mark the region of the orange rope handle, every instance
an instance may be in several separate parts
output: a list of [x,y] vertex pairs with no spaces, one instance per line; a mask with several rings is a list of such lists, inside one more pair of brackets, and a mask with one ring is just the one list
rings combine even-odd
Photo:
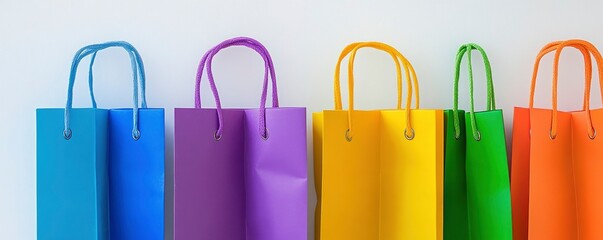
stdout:
[[[562,43],[562,41],[556,41],[550,43],[546,45],[541,49],[534,65],[534,71],[531,82],[530,94],[530,102],[529,106],[533,107],[534,103],[534,99],[536,83],[537,76],[540,62],[543,57],[547,54],[551,52],[556,50],[558,45]],[[592,63],[589,50],[580,44],[572,44],[568,45],[579,50],[583,55],[585,66],[585,81],[592,81]],[[585,87],[584,96],[590,91],[590,84]],[[584,99],[583,106],[584,111],[586,107],[586,99]],[[603,94],[602,96],[602,103],[603,101]]]
[[591,53],[596,61],[600,81],[599,88],[603,93],[603,84],[601,80],[603,76],[603,58],[597,48],[589,42],[577,39],[567,40],[568,41],[559,42],[559,41],[550,43],[545,46],[538,55],[534,67],[534,71],[532,79],[530,94],[530,108],[533,109],[534,101],[535,83],[538,70],[538,66],[542,57],[555,49],[553,72],[552,100],[553,110],[551,122],[550,136],[552,140],[557,136],[558,90],[559,60],[563,48],[570,46],[580,50],[584,56],[586,73],[585,74],[585,86],[583,106],[583,110],[587,112],[587,123],[589,127],[588,134],[591,139],[594,139],[596,133],[591,119],[590,110],[590,94],[592,79],[592,65],[590,57]]

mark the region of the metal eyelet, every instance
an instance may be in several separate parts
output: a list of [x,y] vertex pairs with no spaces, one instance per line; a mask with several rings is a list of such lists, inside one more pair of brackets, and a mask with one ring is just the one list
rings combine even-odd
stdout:
[[136,141],[140,139],[141,135],[140,131],[138,129],[134,129],[133,131],[132,129],[132,138]]
[[589,134],[588,134],[590,139],[593,140],[596,138],[597,134],[596,128],[595,130],[593,127],[592,131],[593,129],[593,135],[592,136]]
[[473,138],[477,141],[480,141],[481,139],[481,132],[478,130],[476,130],[477,136],[477,139],[475,134],[473,134]]
[[413,128],[409,129],[411,130],[411,134],[410,137],[407,133],[407,129],[404,130],[404,135],[407,140],[413,140],[415,136],[415,132]]
[[68,128],[63,131],[63,135],[65,140],[70,140],[72,136],[72,130],[69,128]]
[[222,137],[222,134],[218,135],[218,131],[216,130],[214,133],[214,140],[216,141],[220,141]]
[[265,132],[265,137],[263,134],[261,137],[263,141],[264,139],[264,141],[268,140],[270,136],[269,131],[266,127]]
[[345,133],[345,140],[346,138],[347,142],[351,142],[353,139],[352,135],[351,137],[350,134],[350,129],[347,129]]

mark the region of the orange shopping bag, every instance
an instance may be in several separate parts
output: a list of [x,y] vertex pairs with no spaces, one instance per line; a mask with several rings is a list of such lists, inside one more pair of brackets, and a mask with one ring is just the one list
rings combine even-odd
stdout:
[[[513,209],[514,239],[557,239],[561,240],[576,239],[603,239],[603,231],[599,230],[603,223],[603,182],[603,144],[596,134],[597,126],[603,125],[603,109],[590,110],[590,91],[592,71],[591,53],[596,60],[600,78],[603,67],[603,59],[597,49],[590,43],[582,40],[571,40],[562,42],[553,42],[544,47],[537,57],[532,78],[529,108],[515,107],[512,150],[512,175],[511,184]],[[581,51],[584,56],[586,75],[583,110],[563,113],[557,109],[557,86],[559,57],[565,46],[571,46]],[[554,63],[552,109],[534,109],[535,82],[540,61],[543,56],[555,50]]]

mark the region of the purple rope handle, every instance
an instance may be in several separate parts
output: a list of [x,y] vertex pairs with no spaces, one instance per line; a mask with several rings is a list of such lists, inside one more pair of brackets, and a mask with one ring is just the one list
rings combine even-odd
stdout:
[[269,74],[272,81],[272,107],[279,107],[277,90],[276,77],[272,60],[270,55],[266,48],[258,41],[247,37],[235,37],[237,38],[228,39],[217,45],[205,53],[199,64],[196,78],[195,101],[195,108],[201,108],[201,103],[200,86],[204,68],[207,67],[207,73],[210,86],[213,93],[216,105],[218,118],[218,128],[215,134],[216,139],[218,139],[222,136],[223,130],[223,119],[222,108],[217,88],[213,77],[212,66],[213,57],[221,50],[233,46],[244,46],[252,49],[262,56],[265,64],[265,72],[259,112],[259,133],[264,138],[268,137],[265,114],[266,116],[266,106],[268,82],[268,76]]

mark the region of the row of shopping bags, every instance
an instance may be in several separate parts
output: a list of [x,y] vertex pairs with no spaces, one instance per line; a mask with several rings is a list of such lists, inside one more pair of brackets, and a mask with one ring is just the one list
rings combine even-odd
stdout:
[[[584,40],[569,40],[550,43],[542,48],[535,62],[528,108],[516,107],[514,113],[511,164],[507,159],[502,110],[496,109],[491,68],[485,51],[476,44],[464,44],[458,51],[455,70],[453,110],[427,110],[419,108],[418,83],[414,70],[408,60],[392,47],[380,43],[368,42],[351,44],[343,50],[335,71],[335,109],[313,114],[314,157],[316,184],[319,201],[316,213],[316,239],[529,239],[588,240],[603,239],[603,184],[603,151],[597,139],[597,128],[603,121],[603,111],[589,109],[592,80],[592,59],[595,58],[599,79],[603,79],[603,58],[595,46]],[[388,52],[395,61],[398,74],[398,104],[396,110],[354,110],[354,83],[353,70],[356,51],[366,46]],[[585,74],[583,110],[566,112],[559,111],[557,106],[559,59],[565,47],[577,48],[584,56]],[[541,58],[554,51],[552,109],[534,108],[535,85]],[[487,90],[486,111],[475,112],[474,106],[471,50],[477,50],[484,60]],[[458,110],[458,86],[461,61],[465,54],[468,60],[470,112]],[[348,110],[342,110],[339,73],[340,61],[350,54],[348,62]],[[405,107],[401,107],[401,68],[405,71],[407,90]],[[599,88],[603,93],[603,82],[599,81]]]
[[[328,240],[339,239],[512,239],[510,191],[502,111],[495,108],[493,81],[489,62],[485,51],[477,44],[465,44],[459,49],[456,59],[456,71],[454,81],[454,108],[450,110],[419,109],[418,78],[411,64],[402,54],[392,47],[379,42],[362,42],[349,45],[341,53],[335,72],[335,109],[313,114],[314,160],[317,190],[319,201],[316,213],[316,239]],[[366,47],[373,48],[387,52],[396,63],[398,96],[396,110],[354,110],[354,62],[357,51]],[[473,101],[473,82],[471,56],[473,50],[479,51],[484,60],[487,77],[487,111],[475,112]],[[458,92],[461,61],[466,54],[468,59],[471,108],[468,113],[458,109]],[[339,73],[340,63],[348,54],[348,110],[342,110]],[[402,72],[404,72],[407,88],[406,102],[402,105]]]
[[[199,64],[195,96],[195,108],[175,108],[174,237],[180,239],[278,240],[282,239],[307,240],[307,177],[306,109],[301,107],[279,107],[275,72],[271,56],[262,44],[253,39],[241,37],[227,40],[208,51]],[[137,50],[127,42],[109,42],[86,46],[78,51],[73,60],[69,82],[67,104],[65,108],[37,110],[37,183],[38,239],[67,240],[98,239],[164,239],[164,186],[165,140],[164,109],[146,108],[144,65]],[[265,63],[265,73],[261,100],[257,109],[223,109],[212,73],[212,60],[219,51],[232,46],[244,46],[259,52]],[[112,47],[123,48],[130,56],[133,74],[133,108],[121,109],[99,109],[94,98],[92,69],[97,53]],[[89,71],[90,96],[92,100],[92,108],[73,109],[72,104],[73,88],[78,65],[86,56],[91,56]],[[215,109],[201,108],[200,84],[205,69],[217,105]],[[271,86],[272,108],[266,108],[269,82]]]
[[[455,63],[453,109],[420,109],[419,81],[411,62],[392,46],[378,42],[356,42],[344,48],[336,65],[334,84],[335,109],[312,114],[315,184],[318,200],[315,217],[316,240],[414,239],[601,239],[603,235],[597,228],[603,223],[603,163],[599,163],[603,150],[598,150],[596,128],[603,119],[601,110],[589,110],[593,57],[602,76],[603,59],[594,45],[582,40],[551,42],[540,51],[534,67],[529,108],[515,108],[513,125],[512,162],[508,161],[502,110],[496,108],[492,71],[485,50],[476,44],[463,44],[457,52]],[[266,48],[253,38],[240,37],[226,40],[207,51],[200,61],[196,78],[194,108],[175,108],[174,201],[174,239],[255,240],[307,240],[308,182],[306,132],[306,109],[302,107],[280,107],[273,61]],[[165,140],[164,109],[148,108],[146,103],[144,66],[139,52],[126,41],[88,45],[77,52],[72,62],[66,108],[37,110],[37,173],[38,239],[164,239],[164,186]],[[265,68],[259,109],[224,109],[222,105],[212,71],[212,60],[219,51],[234,46],[250,48],[262,57]],[[371,110],[354,110],[354,63],[357,52],[364,47],[388,52],[395,64],[397,73],[397,105],[395,109]],[[133,74],[133,108],[98,109],[93,89],[93,65],[98,53],[113,46],[124,49],[130,57]],[[565,47],[577,48],[585,57],[585,103],[581,111],[563,112],[557,109],[558,58]],[[553,109],[534,108],[535,83],[541,58],[550,52],[555,52],[553,82]],[[73,87],[79,63],[90,55],[88,82],[92,108],[72,108]],[[477,112],[474,106],[472,56],[474,50],[483,59],[486,76],[486,109]],[[466,62],[471,107],[467,112],[458,108],[459,83],[463,58]],[[216,108],[203,108],[201,104],[201,81],[205,72],[215,100]],[[347,56],[348,60],[348,109],[344,109],[340,85],[340,65]],[[270,91],[272,107],[265,106]]]

